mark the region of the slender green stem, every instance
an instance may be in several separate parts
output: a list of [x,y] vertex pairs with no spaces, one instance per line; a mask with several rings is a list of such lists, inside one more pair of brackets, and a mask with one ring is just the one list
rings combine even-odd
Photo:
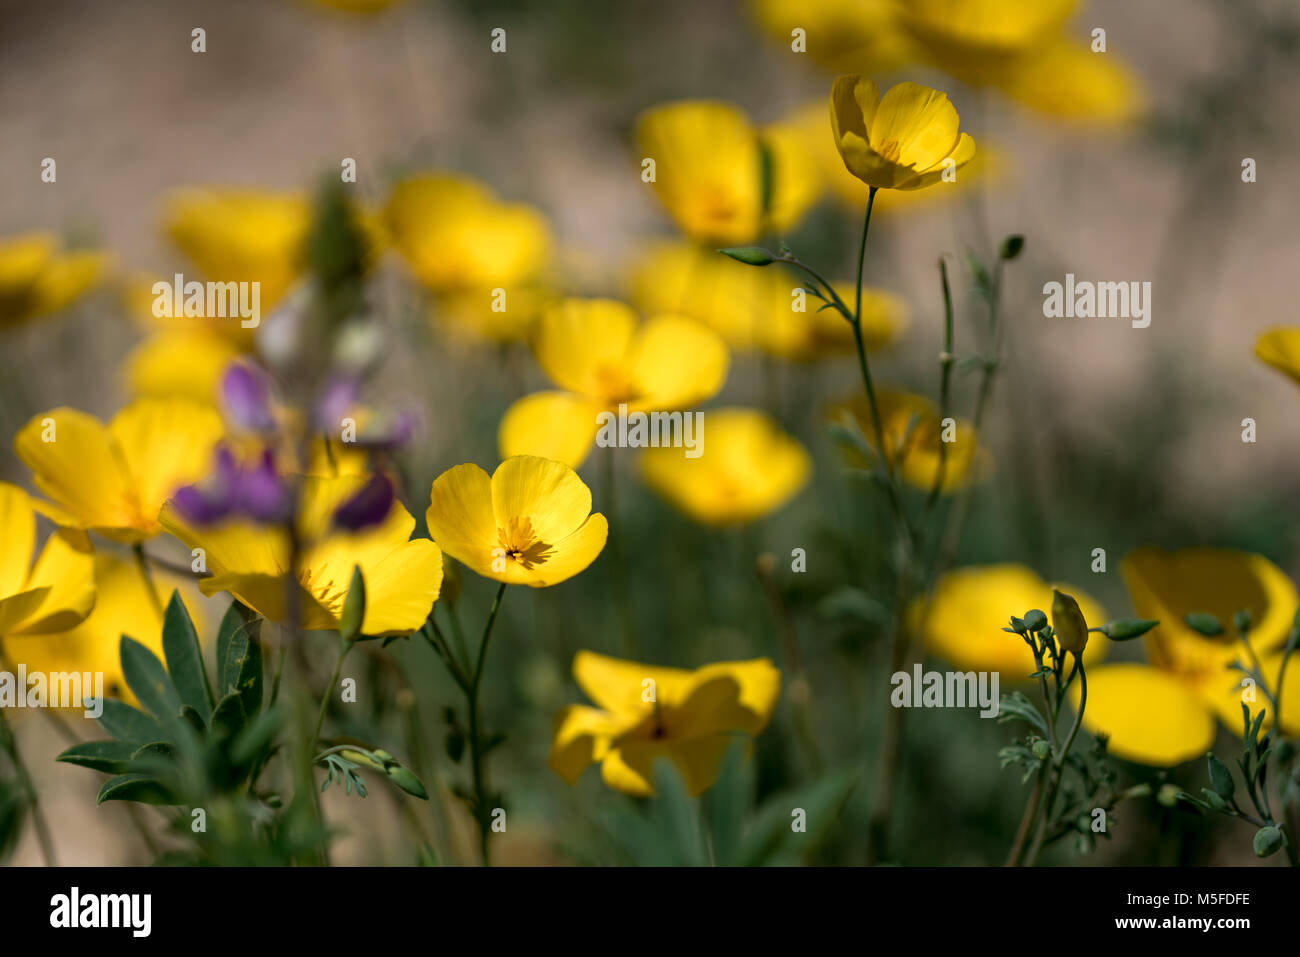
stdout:
[[156,588],[150,567],[142,543],[136,543],[133,547],[136,564],[151,602],[160,619],[165,617],[164,607]]
[[487,794],[486,777],[479,719],[479,697],[487,650],[505,590],[506,584],[502,582],[497,591],[483,632],[473,676],[468,691],[469,730],[473,781],[475,798],[475,814],[480,828],[480,849],[484,866],[490,866],[489,839],[491,825]]
[[1025,861],[1026,866],[1033,866],[1036,862],[1052,817],[1054,805],[1063,778],[1064,764],[1079,730],[1087,702],[1087,692],[1086,671],[1080,659],[1076,656],[1081,687],[1079,704],[1074,721],[1061,749],[1055,753],[1052,765],[1050,782],[1036,834]]
[[46,866],[57,866],[56,858],[49,828],[32,778],[19,750],[16,738],[4,713],[4,709],[0,707],[0,742],[8,754],[27,797],[42,856]]
[[318,716],[311,741],[311,751],[315,750],[319,743],[321,733],[328,710],[329,704],[339,680],[344,660],[352,648],[354,643],[340,639],[340,646],[333,672],[321,700]]
[[943,422],[949,415],[951,374],[954,362],[954,313],[946,263],[941,257],[939,265],[944,304],[944,341],[940,359],[941,372],[940,381],[940,428],[938,454],[938,463],[934,480],[926,504],[927,513],[935,505],[943,488],[946,477],[947,453],[947,444],[942,437]]

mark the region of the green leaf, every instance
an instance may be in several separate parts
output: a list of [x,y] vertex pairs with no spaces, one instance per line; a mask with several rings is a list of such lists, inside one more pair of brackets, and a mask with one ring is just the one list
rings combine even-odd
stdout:
[[[807,857],[832,831],[861,775],[857,768],[829,774],[816,783],[800,790],[775,795],[766,801],[745,834],[738,863],[744,867],[775,863],[794,863]],[[794,831],[796,810],[802,810],[806,831]]]
[[139,710],[118,700],[106,698],[103,702],[103,712],[97,721],[110,735],[119,740],[137,745],[161,739],[166,736],[162,726],[150,716]]
[[181,702],[193,708],[206,723],[210,716],[213,703],[213,696],[203,661],[198,637],[188,612],[180,598],[178,591],[174,591],[166,609],[163,626],[162,643],[168,674]]
[[169,804],[174,803],[172,796],[160,782],[143,774],[135,773],[127,773],[109,779],[101,788],[97,797],[97,805],[112,800],[126,800],[149,804]]
[[120,774],[125,772],[137,747],[135,743],[117,740],[99,740],[84,742],[71,746],[59,755],[56,760],[112,774]]
[[1220,621],[1214,615],[1203,612],[1193,612],[1186,615],[1184,621],[1190,628],[1207,637],[1214,637],[1220,635],[1223,631],[1223,627]]
[[701,866],[707,863],[697,806],[688,793],[680,772],[670,760],[661,758],[655,761],[652,770],[655,793],[651,814],[656,823],[658,832],[665,837],[673,851],[673,857],[682,866]]
[[211,723],[211,730],[213,738],[218,741],[225,741],[234,739],[244,727],[246,719],[242,698],[237,692],[232,691],[221,698],[213,712]]
[[251,717],[260,712],[262,701],[263,666],[259,634],[262,619],[240,602],[233,602],[223,617],[218,634],[217,649],[217,696],[222,697],[233,691],[240,691],[246,716]]
[[1215,791],[1224,799],[1231,800],[1235,791],[1235,783],[1230,771],[1216,755],[1209,753],[1207,759],[1211,783]]
[[360,636],[366,609],[366,591],[364,578],[359,565],[354,565],[339,625],[339,635],[345,642],[355,642]]
[[1038,710],[1022,693],[1017,691],[1010,694],[1001,696],[997,721],[1001,723],[1013,720],[1021,720],[1036,728],[1044,734],[1048,734],[1047,722]]
[[128,686],[148,711],[165,724],[174,720],[181,711],[182,703],[162,663],[147,647],[124,635],[121,640],[120,653],[122,668]]
[[748,766],[745,742],[735,741],[727,750],[715,785],[707,794],[706,800],[709,816],[715,863],[719,866],[731,866],[738,863],[745,818],[747,814],[753,787],[752,772]]

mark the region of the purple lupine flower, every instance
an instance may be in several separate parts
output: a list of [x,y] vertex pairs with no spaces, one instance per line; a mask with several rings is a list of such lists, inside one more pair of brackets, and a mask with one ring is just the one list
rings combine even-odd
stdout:
[[184,519],[193,525],[211,525],[227,518],[242,517],[269,524],[281,524],[290,520],[291,499],[289,487],[276,470],[271,450],[265,450],[258,464],[250,468],[241,466],[227,447],[222,446],[217,449],[215,473],[206,482],[178,489],[172,496],[173,505]]
[[356,492],[337,507],[333,516],[333,523],[335,527],[354,532],[382,523],[390,513],[395,499],[395,490],[392,482],[383,472],[376,472]]
[[270,383],[262,371],[247,363],[238,361],[230,364],[222,375],[220,389],[223,408],[234,423],[244,429],[256,432],[267,432],[275,429],[275,422],[272,412]]

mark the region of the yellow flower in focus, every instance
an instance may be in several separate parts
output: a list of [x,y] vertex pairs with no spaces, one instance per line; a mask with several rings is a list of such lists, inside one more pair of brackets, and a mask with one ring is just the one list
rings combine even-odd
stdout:
[[[1242,674],[1227,669],[1234,662],[1251,663],[1232,623],[1238,610],[1251,613],[1250,643],[1259,657],[1264,677],[1275,691],[1282,653],[1300,599],[1295,586],[1278,567],[1262,556],[1232,549],[1192,548],[1169,552],[1155,548],[1141,548],[1125,557],[1121,570],[1138,616],[1161,622],[1144,637],[1150,664],[1117,664],[1089,671],[1089,698],[1082,723],[1092,731],[1110,735],[1110,750],[1121,758],[1155,766],[1171,766],[1203,755],[1213,743],[1216,715],[1228,729],[1241,733]],[[1283,689],[1283,725],[1288,734],[1300,733],[1300,685],[1292,674]],[[1209,638],[1185,624],[1187,614],[1213,614],[1224,627],[1223,634]],[[1254,688],[1250,711],[1271,710],[1262,692]]]
[[[126,684],[121,667],[119,650],[122,636],[126,635],[141,643],[162,659],[162,619],[135,563],[100,551],[93,558],[93,577],[96,593],[93,611],[85,620],[56,634],[5,640],[5,649],[11,662],[25,664],[29,672],[90,672],[104,674],[104,694],[134,704],[135,699]],[[200,595],[193,581],[155,571],[153,575],[157,598],[165,605],[174,589],[179,591],[202,637],[204,629],[199,606]],[[93,687],[82,691],[85,697],[93,696]]]
[[591,763],[600,762],[602,779],[609,787],[636,796],[653,795],[653,763],[666,758],[676,766],[690,795],[697,796],[714,784],[723,758],[736,735],[756,736],[767,727],[779,698],[781,675],[769,659],[714,663],[693,671],[649,666],[581,650],[574,658],[573,675],[580,687],[597,706],[569,705],[557,713],[548,765],[572,786]]
[[[441,550],[427,538],[410,539],[416,521],[397,500],[381,523],[358,532],[348,532],[333,526],[333,513],[365,484],[364,476],[302,477],[296,532],[302,546],[297,575],[300,586],[301,626],[308,630],[338,629],[354,566],[359,566],[366,586],[366,604],[361,633],[372,637],[408,634],[422,626],[439,595],[443,572]],[[208,597],[224,590],[270,620],[283,623],[287,618],[285,577],[290,569],[291,544],[286,530],[236,520],[200,528],[188,524],[169,501],[161,513],[162,527],[192,549],[203,548],[210,576],[199,581],[200,590]]]
[[123,373],[127,390],[135,397],[180,398],[216,407],[220,380],[228,364],[243,353],[227,337],[203,331],[161,332],[146,339],[132,350],[124,362]]
[[812,470],[810,455],[796,439],[784,433],[774,421],[758,410],[739,408],[705,411],[699,445],[702,452],[697,458],[686,457],[684,449],[665,447],[646,449],[641,461],[645,480],[659,494],[696,521],[710,525],[740,524],[754,521],[785,505],[807,482]]
[[[1002,631],[1012,616],[1022,616],[1031,609],[1048,610],[1053,601],[1053,587],[1027,566],[1011,563],[957,568],[940,577],[928,606],[922,598],[915,601],[909,611],[910,626],[918,631],[928,650],[962,670],[997,671],[1003,681],[1027,681],[1036,668],[1032,653],[1020,636]],[[1107,621],[1103,608],[1092,598],[1074,586],[1060,585],[1075,597],[1085,620],[1099,624]],[[1091,665],[1105,654],[1108,642],[1098,633],[1091,635],[1082,657],[1092,676]]]
[[120,542],[136,544],[160,532],[158,515],[164,501],[179,487],[199,481],[210,469],[214,449],[223,432],[221,419],[213,409],[182,399],[138,399],[120,410],[106,426],[92,415],[70,408],[58,408],[35,416],[15,435],[15,452],[32,471],[34,483],[51,501],[35,501],[35,508],[61,526],[93,531]]
[[946,171],[954,171],[969,163],[976,153],[974,139],[959,130],[959,116],[945,93],[907,81],[889,89],[882,97],[872,79],[859,75],[837,76],[829,99],[833,138],[848,171],[871,187],[908,190],[924,188],[939,182]]
[[561,583],[586,569],[602,551],[608,534],[608,523],[601,513],[591,513],[591,492],[572,469],[563,463],[533,456],[514,456],[501,463],[491,477],[475,464],[460,464],[441,474],[431,485],[431,503],[426,515],[430,535],[445,552],[480,575],[503,583],[545,587]]
[[[887,449],[886,456],[906,483],[928,493],[939,477],[941,443],[944,431],[937,407],[925,397],[900,391],[878,390],[877,397]],[[978,444],[973,424],[961,419],[954,419],[953,440],[945,444],[941,493],[951,493],[980,478],[988,465],[988,453]],[[837,416],[846,412],[852,416],[862,437],[874,448],[877,440],[866,396],[858,393],[834,407],[833,415]]]
[[[311,221],[310,199],[300,193],[280,193],[233,189],[188,189],[172,192],[164,203],[164,223],[167,233],[200,271],[202,281],[260,283],[260,309],[265,314],[280,301],[298,277],[304,264],[304,247]],[[185,276],[187,282],[200,278]]]
[[107,254],[91,251],[62,251],[57,237],[47,232],[32,232],[0,240],[0,328],[17,324],[61,310],[84,293],[100,278],[108,263]]
[[46,635],[73,627],[90,613],[96,598],[91,546],[85,533],[61,528],[50,535],[40,553],[36,556],[36,518],[32,502],[24,490],[9,483],[0,482],[0,573],[0,652],[12,654],[15,635]]
[[1300,385],[1300,327],[1277,327],[1264,332],[1256,341],[1255,354],[1258,359],[1290,378],[1296,384]]
[[565,391],[536,393],[519,400],[508,409],[500,426],[499,441],[503,458],[523,454],[538,455],[578,467],[588,454],[598,431],[597,415],[607,410],[616,413],[622,405],[628,413],[681,410],[716,395],[725,381],[729,362],[726,346],[715,333],[693,320],[671,315],[657,316],[638,326],[636,314],[623,303],[605,299],[568,299],[548,311],[534,331],[533,350],[538,362],[553,383]]
[[804,0],[796,5],[787,0],[749,0],[752,14],[766,34],[789,49],[795,41],[794,29],[803,29],[807,56],[819,65],[836,72],[858,71],[879,72],[894,70],[915,60],[917,53],[908,35],[899,27],[896,0]]
[[[791,228],[816,198],[820,188],[811,154],[781,131],[768,138],[755,129],[743,111],[731,104],[717,101],[685,100],[656,106],[643,112],[636,121],[636,140],[641,159],[655,160],[653,187],[662,205],[684,233],[694,240],[723,246],[755,241],[765,231],[782,232]],[[770,195],[765,209],[763,164],[765,149],[770,163]]]

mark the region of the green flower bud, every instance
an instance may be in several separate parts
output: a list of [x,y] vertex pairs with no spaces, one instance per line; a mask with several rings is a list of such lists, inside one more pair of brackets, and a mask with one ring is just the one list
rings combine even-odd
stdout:
[[1220,635],[1223,631],[1223,627],[1219,620],[1212,614],[1200,612],[1194,612],[1186,615],[1184,620],[1187,625],[1195,631],[1207,637],[1214,637]]
[[1034,756],[1040,760],[1045,760],[1050,756],[1051,752],[1050,743],[1042,738],[1033,742],[1031,749]]
[[1032,609],[1023,616],[1023,622],[1026,628],[1031,631],[1040,631],[1047,623],[1047,617],[1040,609]]
[[1025,240],[1023,236],[1018,234],[1009,236],[1005,239],[1001,245],[999,253],[1001,259],[1008,261],[1015,259],[1023,249]]
[[1156,796],[1157,802],[1163,806],[1168,807],[1174,807],[1181,798],[1183,792],[1177,785],[1170,783],[1162,785]]
[[1252,622],[1252,616],[1248,610],[1239,610],[1234,613],[1233,620],[1234,628],[1240,633],[1244,633],[1250,629]]
[[1088,626],[1076,600],[1071,596],[1053,588],[1053,599],[1051,610],[1053,628],[1058,642],[1063,652],[1071,652],[1077,657],[1084,651],[1088,638]]
[[428,800],[428,794],[421,782],[413,773],[400,765],[393,764],[387,770],[387,774],[394,784],[407,793],[424,800]]
[[1281,848],[1284,841],[1284,837],[1280,829],[1274,826],[1265,826],[1257,831],[1253,840],[1253,847],[1256,854],[1261,858],[1270,856]]
[[772,252],[762,247],[756,246],[721,248],[719,252],[745,264],[757,266],[767,266],[777,260]]
[[343,610],[339,625],[339,633],[342,639],[349,643],[355,642],[360,636],[365,613],[366,601],[366,592],[364,580],[359,566],[354,566],[348,592],[345,599]]
[[1114,620],[1101,627],[1100,631],[1113,641],[1124,641],[1140,637],[1158,625],[1160,621],[1135,618],[1126,618]]

